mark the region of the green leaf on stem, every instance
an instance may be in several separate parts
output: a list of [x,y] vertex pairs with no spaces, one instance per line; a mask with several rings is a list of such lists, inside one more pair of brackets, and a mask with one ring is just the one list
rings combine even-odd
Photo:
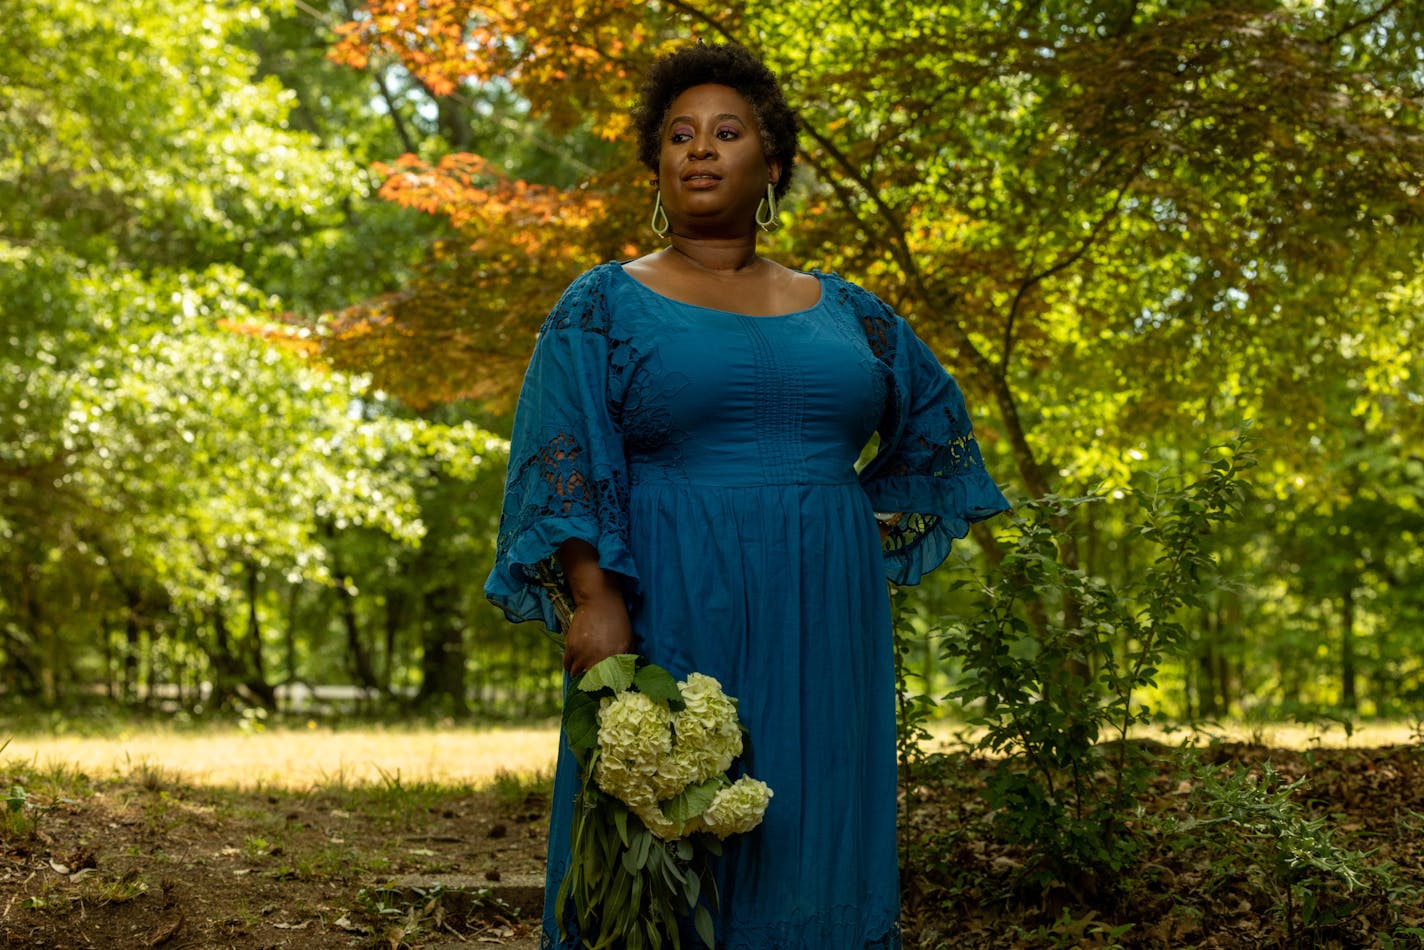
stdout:
[[628,817],[629,813],[625,808],[614,808],[613,813],[614,823],[620,840],[625,848],[629,845]]
[[655,701],[666,702],[674,709],[681,709],[684,705],[679,688],[672,674],[660,666],[649,664],[637,669],[632,683],[636,689]]
[[710,912],[705,906],[698,906],[694,914],[694,926],[699,936],[709,950],[715,950],[715,930]]
[[674,822],[685,823],[705,812],[718,792],[725,785],[721,777],[715,777],[702,783],[690,786],[666,803],[663,808],[665,816]]
[[629,848],[623,852],[622,861],[622,866],[627,873],[632,875],[646,867],[653,837],[650,831],[641,829],[634,834],[632,842]]
[[598,724],[597,715],[601,699],[591,693],[571,690],[566,697],[563,714],[563,726],[567,742],[574,753],[582,759],[582,754],[596,749],[598,737]]
[[609,689],[616,693],[626,690],[633,684],[638,656],[634,654],[618,654],[606,658],[585,672],[577,682],[577,689],[589,693],[594,693],[604,689]]
[[688,903],[689,909],[695,909],[698,904],[701,893],[701,882],[700,875],[695,873],[690,873],[685,876],[685,887],[684,894]]

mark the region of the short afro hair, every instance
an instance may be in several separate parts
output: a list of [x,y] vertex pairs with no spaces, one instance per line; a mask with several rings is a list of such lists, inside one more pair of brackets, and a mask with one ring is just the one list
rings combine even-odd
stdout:
[[733,44],[704,45],[700,42],[657,58],[648,71],[633,118],[638,136],[638,159],[657,174],[662,141],[662,126],[672,102],[687,89],[704,84],[725,85],[735,90],[753,106],[767,159],[780,162],[782,171],[775,187],[776,197],[783,198],[790,185],[797,152],[798,118],[785,99],[777,79],[770,69],[744,47]]

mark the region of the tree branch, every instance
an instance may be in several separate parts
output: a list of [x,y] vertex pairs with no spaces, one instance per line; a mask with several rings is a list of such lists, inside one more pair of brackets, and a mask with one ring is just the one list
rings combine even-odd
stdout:
[[1322,45],[1332,46],[1345,36],[1377,21],[1401,5],[1402,0],[1387,0],[1378,9],[1355,20],[1347,23],[1321,41]]
[[1030,290],[1082,260],[1091,248],[1097,244],[1111,222],[1119,216],[1121,206],[1130,186],[1142,169],[1145,159],[1137,162],[1124,182],[1118,186],[1112,203],[1097,220],[1086,237],[1074,248],[1055,262],[1037,273],[1030,273],[1020,282],[1006,318],[1001,358],[998,370],[1001,375],[1006,375],[1013,344],[1013,333],[1023,304]]
[[398,108],[397,104],[388,88],[384,71],[378,68],[372,68],[372,74],[383,101],[386,105],[405,153],[417,153],[417,147],[410,135]]

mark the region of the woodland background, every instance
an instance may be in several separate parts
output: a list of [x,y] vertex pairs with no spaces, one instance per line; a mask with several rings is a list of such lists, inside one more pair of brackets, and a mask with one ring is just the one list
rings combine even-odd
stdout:
[[[627,118],[641,71],[655,54],[693,38],[746,43],[779,73],[804,122],[802,173],[767,253],[797,266],[838,271],[888,299],[929,340],[966,389],[989,467],[1026,514],[982,526],[947,567],[900,601],[903,660],[936,698],[964,684],[968,659],[936,638],[979,611],[979,587],[1025,551],[1052,565],[1055,593],[1026,578],[1008,654],[1031,657],[1052,630],[1089,645],[1063,663],[1105,669],[1150,658],[1132,702],[1167,719],[1416,717],[1424,699],[1424,395],[1418,321],[1424,298],[1424,8],[1405,0],[1074,0],[804,0],[795,4],[600,1],[200,0],[16,0],[0,23],[0,674],[10,708],[276,709],[291,684],[350,684],[371,708],[495,718],[549,715],[558,704],[557,654],[532,626],[509,627],[479,592],[492,557],[513,396],[539,324],[564,286],[588,265],[652,251],[650,175],[634,163]],[[1151,527],[1165,509],[1202,537],[1177,598],[1148,617],[1172,630],[1160,657],[1141,645],[1142,627],[1108,622],[1090,606],[1103,590],[1130,604],[1163,555]],[[1240,496],[1206,524],[1189,490],[1230,459]],[[1025,549],[1036,524],[1048,541]]]

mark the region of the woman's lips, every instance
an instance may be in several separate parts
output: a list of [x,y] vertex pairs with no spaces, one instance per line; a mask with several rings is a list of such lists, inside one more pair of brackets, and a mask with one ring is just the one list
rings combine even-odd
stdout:
[[694,189],[703,189],[713,187],[721,182],[721,177],[711,173],[701,172],[696,172],[686,176],[682,180],[686,187]]

